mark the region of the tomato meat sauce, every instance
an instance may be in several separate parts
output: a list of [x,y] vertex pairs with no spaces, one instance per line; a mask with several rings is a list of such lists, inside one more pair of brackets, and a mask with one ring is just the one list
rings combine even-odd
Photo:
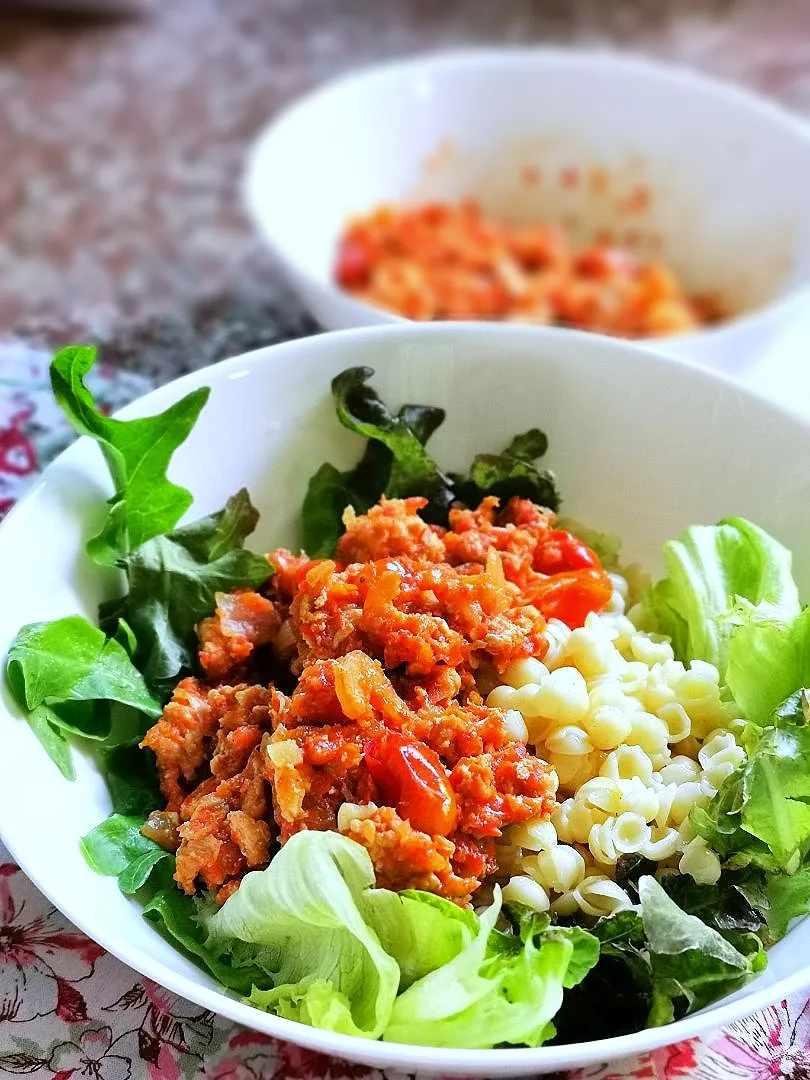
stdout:
[[496,843],[509,825],[549,817],[555,806],[556,776],[548,764],[533,754],[502,711],[485,705],[480,687],[520,658],[545,656],[547,619],[556,618],[575,628],[610,600],[611,584],[595,553],[576,537],[557,527],[553,513],[517,497],[502,506],[491,496],[474,509],[451,509],[447,529],[428,524],[420,515],[425,499],[383,500],[360,517],[348,509],[334,559],[312,559],[280,549],[268,556],[275,570],[264,593],[241,589],[218,596],[216,612],[198,625],[200,677],[184,678],[142,744],[154,752],[165,806],[156,808],[145,826],[148,834],[176,853],[176,881],[188,893],[210,888],[221,903],[232,894],[247,871],[267,866],[275,850],[301,829],[336,830],[368,849],[380,887],[425,889],[467,905],[485,881],[499,878]]
[[412,207],[382,206],[349,222],[338,241],[333,270],[335,283],[359,299],[414,320],[455,319],[507,320],[571,327],[630,338],[651,337],[690,332],[722,319],[724,313],[716,298],[689,295],[681,279],[662,262],[638,256],[628,248],[602,241],[576,250],[564,228],[544,223],[509,225],[488,217],[474,201],[454,205],[434,202]]

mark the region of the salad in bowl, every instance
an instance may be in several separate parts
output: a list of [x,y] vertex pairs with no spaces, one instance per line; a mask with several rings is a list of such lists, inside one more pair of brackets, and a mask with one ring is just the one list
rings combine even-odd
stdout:
[[[204,381],[157,411],[112,420],[97,409],[84,383],[95,352],[76,346],[56,355],[51,372],[55,396],[78,431],[98,443],[113,491],[86,537],[80,571],[93,577],[98,610],[59,610],[16,627],[7,647],[6,681],[18,737],[24,719],[50,760],[37,756],[40,783],[57,784],[65,806],[91,780],[107,813],[74,836],[71,857],[85,863],[84,888],[115,883],[116,903],[145,921],[143,933],[201,977],[246,1022],[368,1061],[441,1060],[442,1051],[467,1068],[470,1054],[504,1072],[585,1059],[580,1051],[699,1021],[720,1000],[741,1001],[769,973],[768,952],[810,908],[810,621],[794,580],[791,553],[744,496],[738,517],[724,509],[741,484],[730,483],[721,515],[687,524],[669,536],[648,529],[658,560],[626,556],[619,518],[576,496],[577,472],[600,469],[586,428],[556,452],[566,358],[533,371],[532,426],[517,423],[499,444],[478,424],[446,455],[440,438],[453,422],[455,388],[487,378],[484,355],[465,373],[449,356],[445,393],[404,399],[370,364],[331,359],[312,424],[327,438],[342,431],[345,441],[324,459],[290,464],[299,479],[293,529],[269,499],[258,512],[245,486],[203,516],[191,515],[192,493],[167,475],[189,450],[211,407],[223,418]],[[360,362],[380,343],[414,345],[414,329],[356,334]],[[722,429],[723,394],[736,410],[770,408],[718,380],[712,409]],[[684,406],[702,373],[668,360],[662,378],[684,382]],[[609,498],[641,501],[643,488],[616,488]],[[508,334],[516,348],[537,338],[518,330]],[[601,399],[595,386],[584,415]]]

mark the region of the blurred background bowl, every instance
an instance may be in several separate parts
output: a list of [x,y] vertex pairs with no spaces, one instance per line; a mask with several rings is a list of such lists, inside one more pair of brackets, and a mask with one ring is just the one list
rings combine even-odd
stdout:
[[251,217],[310,311],[328,329],[393,322],[400,317],[355,299],[332,281],[337,239],[351,216],[368,212],[381,202],[455,201],[471,196],[496,218],[512,221],[553,221],[568,227],[575,244],[590,243],[604,233],[641,255],[661,260],[683,279],[688,292],[716,295],[733,315],[728,321],[700,332],[657,340],[657,348],[736,373],[744,372],[783,327],[807,309],[810,299],[810,126],[779,107],[738,88],[682,70],[631,57],[555,49],[508,49],[439,54],[376,67],[324,87],[291,106],[260,134],[249,157],[243,193]]

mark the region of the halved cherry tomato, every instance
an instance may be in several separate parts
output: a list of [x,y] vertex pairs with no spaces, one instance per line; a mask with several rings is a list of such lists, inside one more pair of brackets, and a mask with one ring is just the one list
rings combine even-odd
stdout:
[[409,739],[395,731],[387,731],[366,744],[364,760],[384,799],[395,808],[401,817],[408,820],[415,829],[433,835],[448,835],[454,828],[458,814],[456,799],[441,761],[434,751],[423,743]]
[[594,569],[582,569],[557,574],[533,586],[532,601],[547,620],[557,618],[572,629],[583,626],[587,614],[600,610],[609,600],[612,594],[612,585],[605,571]]
[[556,574],[566,571],[601,567],[598,556],[576,536],[564,530],[550,530],[541,540],[534,554],[533,569],[546,574]]

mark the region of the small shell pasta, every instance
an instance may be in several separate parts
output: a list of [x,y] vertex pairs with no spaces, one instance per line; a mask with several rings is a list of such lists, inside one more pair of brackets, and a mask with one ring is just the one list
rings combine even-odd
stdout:
[[561,845],[539,853],[536,858],[536,880],[547,888],[559,893],[571,890],[583,880],[586,870],[585,861],[581,854],[573,847]]
[[633,906],[630,896],[616,882],[604,875],[593,875],[584,878],[571,894],[576,901],[580,910],[587,915],[594,917],[609,916]]
[[549,821],[530,822],[510,828],[498,850],[508,859],[516,891],[523,887],[541,904],[539,889],[549,901],[549,910],[558,914],[580,912],[593,917],[627,906],[629,898],[613,879],[617,862],[623,855],[638,854],[707,883],[717,880],[719,857],[695,834],[690,818],[692,810],[705,804],[746,757],[736,737],[741,725],[734,707],[721,698],[719,670],[711,664],[694,660],[687,666],[675,659],[670,640],[640,628],[636,610],[624,615],[628,583],[616,575],[613,600],[601,614],[589,613],[583,626],[572,630],[552,618],[546,626],[547,652],[542,662],[534,657],[513,662],[487,697],[487,704],[504,710],[504,724],[509,737],[527,740],[555,770],[562,796]]
[[550,900],[547,892],[538,882],[529,876],[521,875],[512,877],[502,890],[502,896],[505,903],[521,904],[541,913],[548,911],[550,906]]

